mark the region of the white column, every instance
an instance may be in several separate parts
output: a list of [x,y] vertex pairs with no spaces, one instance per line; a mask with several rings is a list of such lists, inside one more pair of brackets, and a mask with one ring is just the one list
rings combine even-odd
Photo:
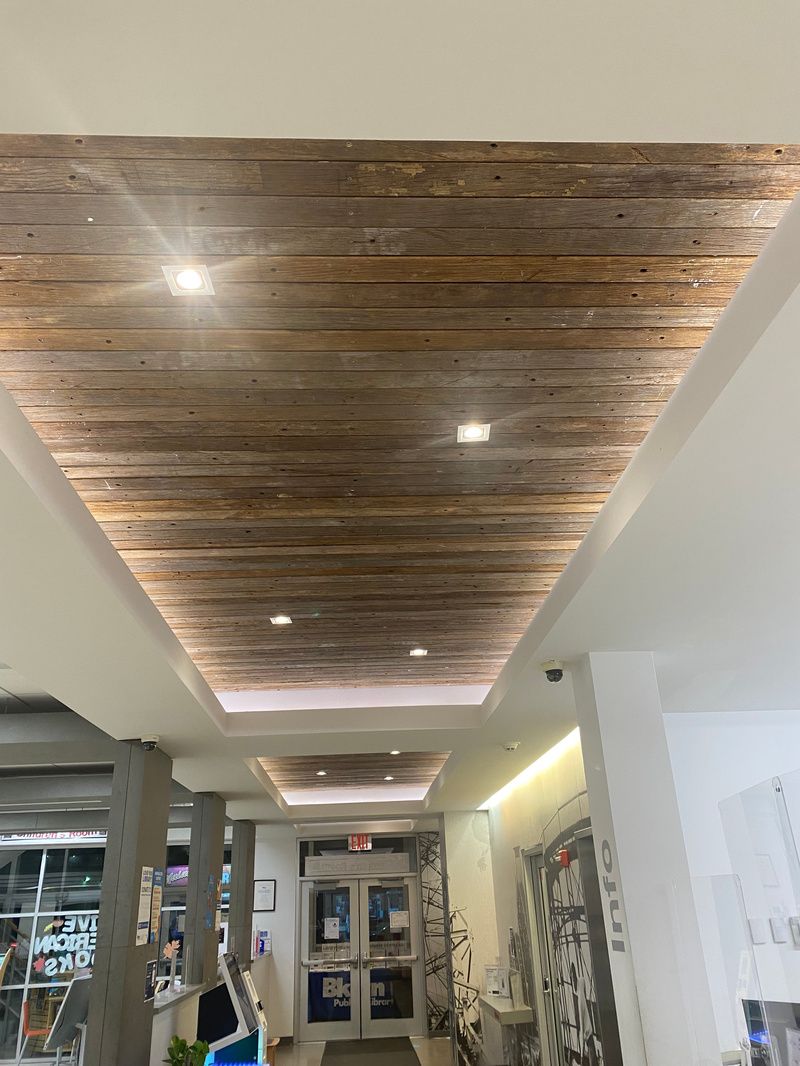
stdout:
[[624,1063],[633,1066],[719,1066],[720,1054],[665,732],[653,658],[649,652],[604,652],[587,655],[575,667],[573,678],[590,809]]

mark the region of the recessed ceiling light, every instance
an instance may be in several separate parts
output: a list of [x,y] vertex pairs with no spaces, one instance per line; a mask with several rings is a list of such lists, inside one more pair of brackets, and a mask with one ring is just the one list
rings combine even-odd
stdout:
[[172,294],[177,296],[186,295],[213,295],[215,291],[207,267],[203,265],[166,265],[161,267]]
[[94,217],[90,216],[87,217],[87,222],[91,223],[94,222]]
[[270,622],[274,625],[288,625],[293,623],[291,617],[285,614],[279,614],[274,616],[270,616]]
[[389,782],[394,780],[394,777],[390,775],[386,775],[384,779],[385,781]]
[[388,753],[392,756],[397,756],[401,754],[402,753],[398,750],[393,750]]
[[489,439],[491,427],[489,423],[483,424],[471,423],[458,426],[457,438],[457,442],[470,442],[485,441]]
[[323,770],[319,770],[316,772],[316,776],[321,777],[327,776],[327,771]]
[[422,657],[428,655],[428,649],[420,647],[415,647],[410,650],[409,655],[413,657]]

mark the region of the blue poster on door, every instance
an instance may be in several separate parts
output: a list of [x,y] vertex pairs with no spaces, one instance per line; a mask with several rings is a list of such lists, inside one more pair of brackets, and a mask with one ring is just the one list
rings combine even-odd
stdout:
[[351,993],[350,970],[342,971],[310,971],[308,975],[308,1023],[339,1021],[351,1021]]
[[413,985],[412,972],[409,968],[395,969],[381,969],[375,968],[370,971],[370,1015],[372,1020],[407,1018],[413,1018]]

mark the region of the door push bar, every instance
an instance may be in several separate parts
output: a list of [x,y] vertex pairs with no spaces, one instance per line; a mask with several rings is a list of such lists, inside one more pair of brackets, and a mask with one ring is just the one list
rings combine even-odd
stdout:
[[354,957],[323,959],[301,959],[301,966],[307,968],[318,966],[328,969],[332,967],[340,966],[356,966],[358,963],[358,956]]
[[367,967],[372,964],[379,963],[409,963],[418,961],[418,955],[393,956],[370,956],[366,953],[362,953],[362,966]]

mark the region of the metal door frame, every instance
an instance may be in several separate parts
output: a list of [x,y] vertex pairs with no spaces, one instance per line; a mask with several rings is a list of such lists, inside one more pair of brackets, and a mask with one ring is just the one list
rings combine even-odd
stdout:
[[[359,879],[360,932],[366,932],[366,936],[361,938],[360,951],[360,961],[362,969],[361,992],[361,1039],[375,1039],[383,1037],[424,1035],[426,1031],[425,1000],[424,990],[425,976],[423,961],[418,884],[418,875],[404,874],[400,875],[370,875]],[[369,924],[369,886],[400,885],[407,886],[409,910],[411,952],[409,956],[381,956],[377,959],[385,966],[395,960],[401,960],[412,969],[413,1013],[412,1018],[394,1019],[371,1019],[371,992],[369,944],[368,934]]]
[[532,953],[535,972],[534,979],[537,1014],[546,1024],[539,1026],[541,1047],[545,1061],[551,1066],[565,1066],[563,1043],[559,1038],[562,1031],[557,997],[554,993],[553,960],[552,940],[549,922],[549,909],[545,881],[544,847],[540,845],[523,852],[525,866],[529,905],[532,918],[531,927],[535,932],[537,942]]
[[[298,980],[299,984],[297,1000],[299,1012],[298,1025],[299,1041],[310,1042],[340,1039],[359,1039],[361,1030],[360,1005],[361,970],[359,963],[358,948],[360,944],[360,890],[357,878],[304,878],[300,885],[300,896],[298,940]],[[333,888],[348,888],[350,893],[350,939],[347,955],[340,960],[311,960],[308,939],[311,926],[310,917],[310,902],[313,891],[318,886]],[[343,973],[348,970],[350,975],[350,1021],[312,1022],[308,1020],[308,982],[306,974],[310,971]]]
[[[298,878],[296,944],[295,1018],[298,1043],[325,1041],[370,1039],[396,1035],[423,1036],[427,1034],[427,1023],[425,989],[424,940],[421,927],[421,893],[419,873],[351,875],[349,876],[305,876]],[[411,964],[414,969],[414,1014],[412,1019],[395,1019],[372,1021],[369,1017],[369,981],[362,979],[370,967],[364,965],[362,941],[362,894],[366,908],[367,893],[361,891],[361,885],[408,882],[410,918],[415,959]],[[351,899],[350,925],[351,929],[350,953],[347,957],[347,964],[338,971],[349,968],[351,976],[351,1017],[349,1022],[308,1023],[308,943],[310,890],[316,885],[350,887]],[[378,1032],[369,1032],[370,1027],[379,1027]]]

